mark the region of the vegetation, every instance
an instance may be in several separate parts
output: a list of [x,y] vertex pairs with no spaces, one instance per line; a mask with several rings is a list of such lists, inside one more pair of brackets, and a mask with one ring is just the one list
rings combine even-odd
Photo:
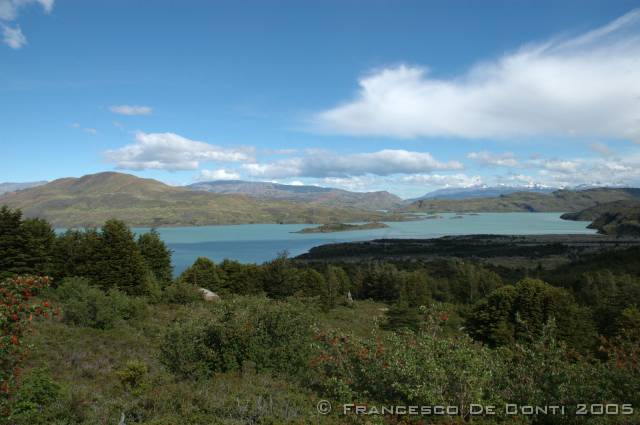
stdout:
[[295,233],[328,233],[348,231],[366,230],[375,229],[388,228],[389,226],[383,223],[377,222],[369,222],[371,223],[359,224],[347,224],[341,223],[325,224],[317,227],[307,228],[301,230]]
[[108,172],[79,177],[59,179],[38,187],[0,195],[0,204],[22,209],[26,216],[46,219],[56,227],[66,228],[99,226],[111,218],[116,218],[132,226],[162,226],[263,223],[308,223],[351,222],[377,220],[404,220],[405,216],[367,210],[336,199],[334,204],[330,205],[278,199],[259,199],[237,194],[219,194],[169,186],[158,181],[120,173]]
[[[535,265],[503,267],[472,257],[408,258],[289,259],[286,253],[260,266],[227,260],[218,264],[202,257],[176,279],[170,277],[170,252],[154,232],[136,238],[122,222],[109,220],[99,229],[51,234],[48,222],[24,220],[18,210],[1,210],[0,239],[4,252],[0,290],[0,403],[3,424],[113,424],[124,419],[127,424],[409,424],[414,423],[623,424],[638,423],[640,399],[640,310],[640,270],[637,247],[576,254],[564,263],[545,269]],[[458,410],[453,415],[342,415],[341,403],[356,403],[368,406],[453,406]],[[522,405],[565,405],[566,415],[507,415],[503,407],[508,403]],[[579,403],[628,412],[614,415],[575,415]],[[472,416],[471,405],[496,405],[496,414]],[[204,302],[197,289],[204,287],[220,294],[220,301]],[[333,402],[334,410],[325,416],[315,406],[323,399]],[[47,274],[55,277],[20,277]]]
[[640,237],[640,200],[631,200],[619,201],[601,204],[595,206],[575,213],[568,213],[563,215],[562,218],[570,220],[590,220],[593,222],[587,227],[597,229],[599,233],[620,237]]
[[504,212],[575,212],[604,203],[623,200],[640,200],[640,189],[625,188],[621,189],[613,188],[597,188],[577,191],[567,190],[559,190],[550,194],[530,192],[519,192],[493,197],[478,198],[457,200],[453,199],[444,199],[434,200],[428,199],[418,200],[403,208],[403,210],[413,212]]
[[225,194],[242,194],[259,199],[284,200],[329,207],[348,207],[371,211],[382,210],[390,210],[402,206],[402,200],[397,196],[385,191],[367,192],[352,192],[339,189],[306,185],[289,185],[267,182],[254,182],[233,180],[199,182],[186,186],[190,189]]

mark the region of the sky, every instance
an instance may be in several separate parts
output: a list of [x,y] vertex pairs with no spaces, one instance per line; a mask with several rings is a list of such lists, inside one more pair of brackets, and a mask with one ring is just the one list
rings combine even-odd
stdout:
[[0,0],[0,183],[46,180],[106,171],[120,171],[178,186],[206,180],[235,179],[329,186],[358,191],[387,190],[407,199],[439,188],[490,185],[572,187],[583,185],[640,186],[640,0],[444,0],[200,1],[182,0]]

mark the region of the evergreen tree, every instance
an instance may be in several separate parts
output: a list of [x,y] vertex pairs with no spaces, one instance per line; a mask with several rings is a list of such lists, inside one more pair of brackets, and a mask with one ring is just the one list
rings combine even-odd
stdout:
[[225,259],[218,266],[222,273],[225,279],[225,286],[230,292],[243,295],[256,294],[262,292],[262,283],[260,279],[260,270],[258,266],[254,264],[243,264],[234,260]]
[[171,262],[171,253],[155,228],[152,228],[150,231],[139,236],[137,243],[141,253],[147,266],[157,281],[164,287],[171,283],[172,279],[173,270]]
[[407,300],[410,306],[414,307],[418,307],[422,305],[426,305],[431,301],[428,276],[423,270],[415,270],[417,271],[405,272],[402,273],[402,282],[404,289],[403,289],[407,296]]
[[95,282],[105,289],[118,288],[129,294],[138,294],[144,291],[143,286],[145,282],[147,270],[142,256],[131,231],[122,221],[112,219],[107,221],[100,232],[100,244],[98,248],[96,261],[97,269],[94,278]]
[[30,272],[27,250],[27,242],[22,225],[22,212],[18,209],[12,210],[5,206],[0,209],[0,279],[15,274],[22,274]]
[[100,235],[96,229],[88,229],[84,231],[74,230],[69,230],[63,234],[56,237],[54,241],[52,254],[53,264],[53,269],[52,274],[55,280],[58,281],[65,277],[70,277],[75,276],[79,277],[83,276],[90,279],[96,284],[98,283],[98,263],[99,259],[98,252],[102,242]]
[[341,282],[338,270],[339,268],[332,266],[328,266],[325,273],[325,282],[323,290],[321,292],[321,303],[324,310],[329,310],[335,307],[339,296],[341,292]]
[[266,263],[262,267],[262,277],[263,287],[268,296],[273,298],[280,299],[290,296],[300,289],[300,283],[297,270],[290,264],[287,252],[283,252],[278,255],[276,259]]
[[384,329],[389,330],[408,330],[416,332],[420,328],[421,318],[420,313],[418,308],[410,305],[409,301],[405,292],[402,290],[397,300],[386,312],[386,320],[383,326]]
[[185,283],[193,285],[199,288],[205,288],[215,292],[220,292],[224,290],[225,281],[225,277],[221,269],[218,268],[214,262],[207,258],[203,257],[199,257],[194,263],[179,276],[178,281],[181,283]]
[[301,289],[304,295],[309,296],[321,296],[325,290],[326,284],[325,277],[319,272],[312,268],[308,268],[301,271],[299,276],[301,283]]
[[27,255],[27,261],[29,273],[39,275],[49,275],[52,273],[53,247],[55,240],[55,233],[49,223],[45,220],[38,218],[28,219],[23,221],[21,227],[26,242],[25,251]]

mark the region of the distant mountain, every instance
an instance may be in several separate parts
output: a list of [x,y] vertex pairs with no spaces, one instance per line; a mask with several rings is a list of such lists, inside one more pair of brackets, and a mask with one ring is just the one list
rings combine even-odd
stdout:
[[406,200],[410,202],[429,199],[468,199],[479,198],[496,197],[518,192],[550,193],[559,189],[557,188],[536,185],[534,186],[475,186],[463,188],[447,188],[435,190],[417,198],[410,199]]
[[16,183],[10,182],[0,183],[0,195],[8,192],[12,192],[29,188],[43,185],[47,183],[47,181],[38,181],[34,182],[28,182]]
[[353,192],[339,189],[306,185],[289,185],[266,182],[255,182],[235,180],[229,181],[212,181],[195,183],[185,187],[192,190],[204,191],[222,194],[241,194],[259,199],[272,200],[285,200],[313,205],[333,207],[354,208],[369,210],[390,210],[402,205],[402,199],[386,191],[368,192]]
[[630,188],[596,188],[598,189],[574,190],[558,190],[551,193],[519,192],[494,197],[463,199],[432,199],[418,200],[403,208],[404,211],[433,213],[442,212],[576,212],[603,203],[624,200],[631,200],[640,199],[640,189]]
[[0,204],[22,209],[26,217],[43,217],[58,227],[77,227],[98,226],[111,217],[126,221],[129,225],[148,226],[265,223],[321,223],[380,220],[391,218],[386,214],[353,208],[332,208],[324,206],[280,200],[257,199],[243,195],[219,194],[169,186],[156,180],[139,178],[132,175],[112,172],[106,172],[75,178],[64,178],[36,187],[0,195]]

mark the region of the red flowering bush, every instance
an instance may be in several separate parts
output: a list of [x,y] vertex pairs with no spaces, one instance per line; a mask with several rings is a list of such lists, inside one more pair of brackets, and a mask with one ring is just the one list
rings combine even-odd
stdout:
[[23,342],[23,338],[28,331],[33,318],[40,316],[45,317],[59,314],[53,310],[49,301],[35,300],[33,299],[42,289],[50,284],[50,279],[46,277],[27,277],[11,277],[0,282],[0,409],[5,413],[7,402],[15,390],[20,371],[20,366],[27,352],[27,348]]

